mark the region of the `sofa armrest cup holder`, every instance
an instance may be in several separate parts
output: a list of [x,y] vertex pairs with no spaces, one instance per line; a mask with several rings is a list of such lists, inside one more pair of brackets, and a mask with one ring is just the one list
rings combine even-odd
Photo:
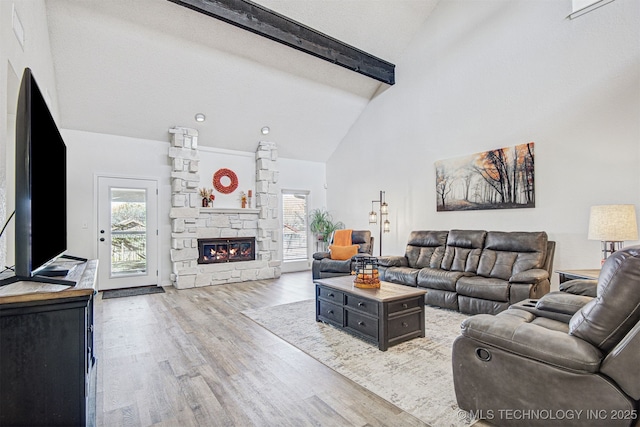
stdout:
[[475,354],[478,359],[484,362],[488,362],[491,360],[492,356],[490,351],[485,348],[479,347],[475,349]]

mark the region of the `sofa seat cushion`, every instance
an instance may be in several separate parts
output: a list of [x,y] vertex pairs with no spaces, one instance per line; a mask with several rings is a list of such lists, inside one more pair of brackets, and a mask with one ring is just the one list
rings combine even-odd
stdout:
[[495,278],[490,278],[478,276],[465,276],[459,278],[456,284],[456,291],[458,294],[470,297],[503,302],[509,302],[509,287],[510,285],[508,281]]
[[440,269],[428,268],[423,268],[419,270],[417,278],[417,285],[421,287],[450,291],[455,292],[456,290],[456,283],[459,278],[465,275],[465,273],[458,271],[449,271]]
[[580,339],[567,334],[561,322],[548,319],[543,322],[536,321],[536,316],[526,311],[515,309],[509,309],[496,315],[479,314],[464,320],[461,325],[463,335],[484,344],[501,349],[508,352],[555,366],[582,373],[591,373],[598,372],[603,354],[598,348]]
[[390,267],[385,270],[384,276],[384,280],[389,282],[412,286],[417,286],[417,278],[419,270],[409,267]]
[[320,271],[324,272],[335,273],[340,273],[351,274],[351,260],[334,260],[327,258],[318,261],[321,263],[320,267]]

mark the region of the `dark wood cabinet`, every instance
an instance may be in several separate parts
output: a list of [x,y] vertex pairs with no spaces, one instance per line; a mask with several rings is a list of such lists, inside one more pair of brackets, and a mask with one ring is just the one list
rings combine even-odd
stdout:
[[82,426],[95,424],[95,357],[93,343],[93,303],[97,261],[87,261],[78,272],[78,284],[74,287],[28,282],[19,282],[0,288],[0,425],[59,426]]

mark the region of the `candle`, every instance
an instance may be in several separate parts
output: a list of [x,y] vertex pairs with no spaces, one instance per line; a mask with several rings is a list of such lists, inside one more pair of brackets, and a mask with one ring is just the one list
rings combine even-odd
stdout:
[[248,197],[252,197],[252,190],[248,190]]

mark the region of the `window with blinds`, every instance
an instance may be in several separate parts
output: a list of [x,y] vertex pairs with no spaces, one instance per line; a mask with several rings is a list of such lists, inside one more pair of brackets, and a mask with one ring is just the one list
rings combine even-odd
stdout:
[[307,204],[308,194],[299,192],[294,192],[282,191],[283,220],[283,262],[308,260],[308,244],[307,235],[308,223]]

